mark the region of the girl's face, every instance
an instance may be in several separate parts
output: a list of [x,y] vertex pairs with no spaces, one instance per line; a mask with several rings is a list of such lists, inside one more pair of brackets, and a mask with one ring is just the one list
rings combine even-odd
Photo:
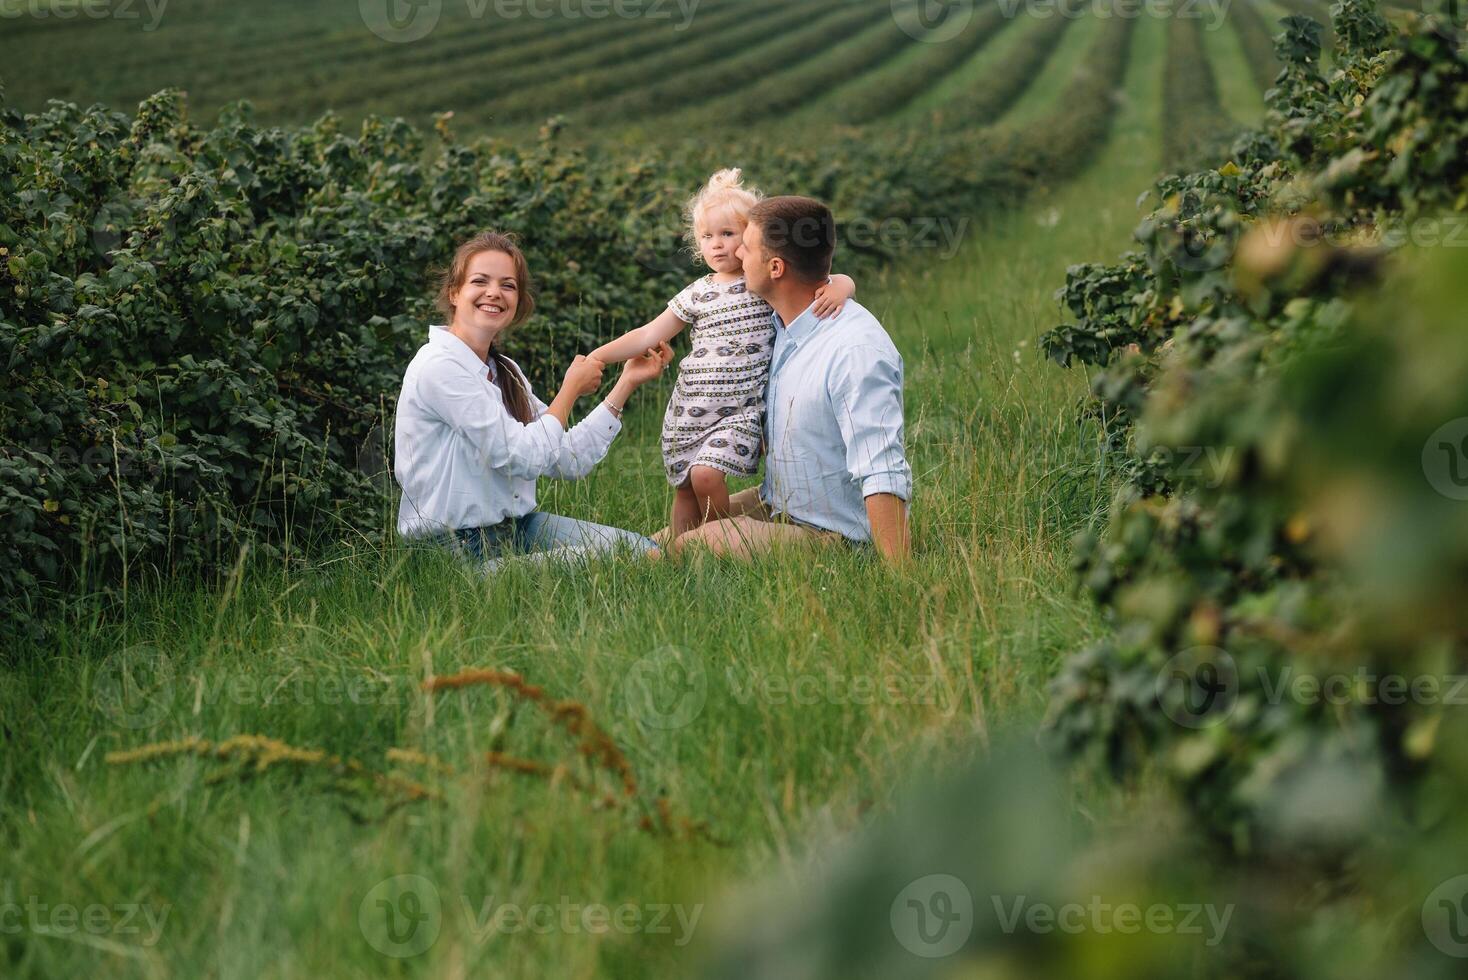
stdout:
[[518,307],[520,284],[516,278],[514,261],[507,253],[486,250],[475,255],[469,261],[463,284],[449,297],[454,309],[454,324],[494,335],[507,326],[513,319]]
[[703,260],[716,273],[737,273],[742,271],[742,264],[737,252],[741,241],[745,223],[728,210],[718,210],[701,214],[695,225],[695,233]]

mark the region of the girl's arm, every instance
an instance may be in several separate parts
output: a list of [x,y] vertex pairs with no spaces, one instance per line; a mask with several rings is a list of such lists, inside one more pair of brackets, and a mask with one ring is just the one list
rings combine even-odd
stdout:
[[658,376],[673,358],[673,352],[667,344],[661,344],[651,353],[645,353],[626,362],[618,380],[599,408],[605,411],[593,411],[577,425],[568,429],[557,462],[545,475],[560,479],[570,480],[582,478],[605,457],[611,440],[620,429],[620,419],[629,397],[636,388]]
[[669,309],[664,309],[658,317],[644,325],[628,332],[615,340],[603,345],[592,352],[591,356],[607,364],[627,361],[674,338],[688,325]]
[[828,277],[828,282],[816,291],[814,313],[819,319],[839,313],[844,305],[856,292],[856,284],[852,278],[843,274],[834,274]]

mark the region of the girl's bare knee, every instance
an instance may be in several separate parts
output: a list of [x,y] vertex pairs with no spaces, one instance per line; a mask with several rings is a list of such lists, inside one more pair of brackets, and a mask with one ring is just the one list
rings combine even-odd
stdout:
[[726,491],[726,478],[724,473],[711,467],[697,466],[692,468],[689,482],[692,487],[694,493],[701,497],[706,497]]

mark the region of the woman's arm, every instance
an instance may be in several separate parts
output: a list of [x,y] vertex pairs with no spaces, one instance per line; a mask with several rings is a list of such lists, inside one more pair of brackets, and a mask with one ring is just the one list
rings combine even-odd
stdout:
[[500,399],[477,378],[458,366],[440,365],[432,373],[417,380],[418,397],[431,412],[469,441],[490,469],[529,479],[544,475],[556,466],[562,450],[571,407],[579,396],[599,387],[602,363],[579,355],[567,371],[564,384],[546,413],[526,424],[513,418]]
[[592,359],[585,355],[577,355],[568,369],[561,388],[553,398],[554,410],[537,396],[523,372],[515,365],[518,376],[532,408],[532,413],[536,418],[550,413],[562,423],[563,429],[569,427],[570,410],[580,394],[589,394],[595,387],[583,391],[577,386],[570,386],[572,369],[590,371],[595,370],[599,388],[602,369],[604,365],[599,363],[582,365]]
[[612,390],[604,402],[619,418],[631,394],[635,389],[659,376],[673,358],[673,351],[665,340],[625,363],[622,372]]
[[576,401],[581,396],[595,391],[600,385],[604,362],[594,357],[576,355],[566,373],[561,387],[545,412],[557,418],[564,430],[570,428],[570,412]]
[[669,309],[665,309],[659,316],[640,327],[630,331],[615,340],[603,345],[592,352],[591,356],[607,364],[624,362],[675,338],[688,324]]
[[600,407],[568,431],[554,467],[546,475],[561,479],[578,479],[585,476],[605,455],[610,443],[604,431],[610,431],[613,436],[620,427],[620,417],[630,395],[636,388],[658,376],[673,357],[672,348],[663,342],[653,351],[645,352],[627,361],[617,382]]

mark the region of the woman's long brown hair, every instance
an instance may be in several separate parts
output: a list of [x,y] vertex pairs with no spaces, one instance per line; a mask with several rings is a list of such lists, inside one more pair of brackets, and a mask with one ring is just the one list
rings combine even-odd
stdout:
[[[491,231],[478,234],[458,247],[450,265],[439,277],[436,306],[452,324],[454,312],[451,296],[459,291],[467,278],[469,264],[475,256],[484,252],[500,252],[509,256],[513,264],[518,287],[516,311],[507,328],[518,326],[533,313],[535,305],[527,262],[516,241],[509,235]],[[495,379],[509,413],[521,423],[533,422],[533,414],[525,381],[509,360],[495,345],[491,345],[489,355],[495,367]]]

